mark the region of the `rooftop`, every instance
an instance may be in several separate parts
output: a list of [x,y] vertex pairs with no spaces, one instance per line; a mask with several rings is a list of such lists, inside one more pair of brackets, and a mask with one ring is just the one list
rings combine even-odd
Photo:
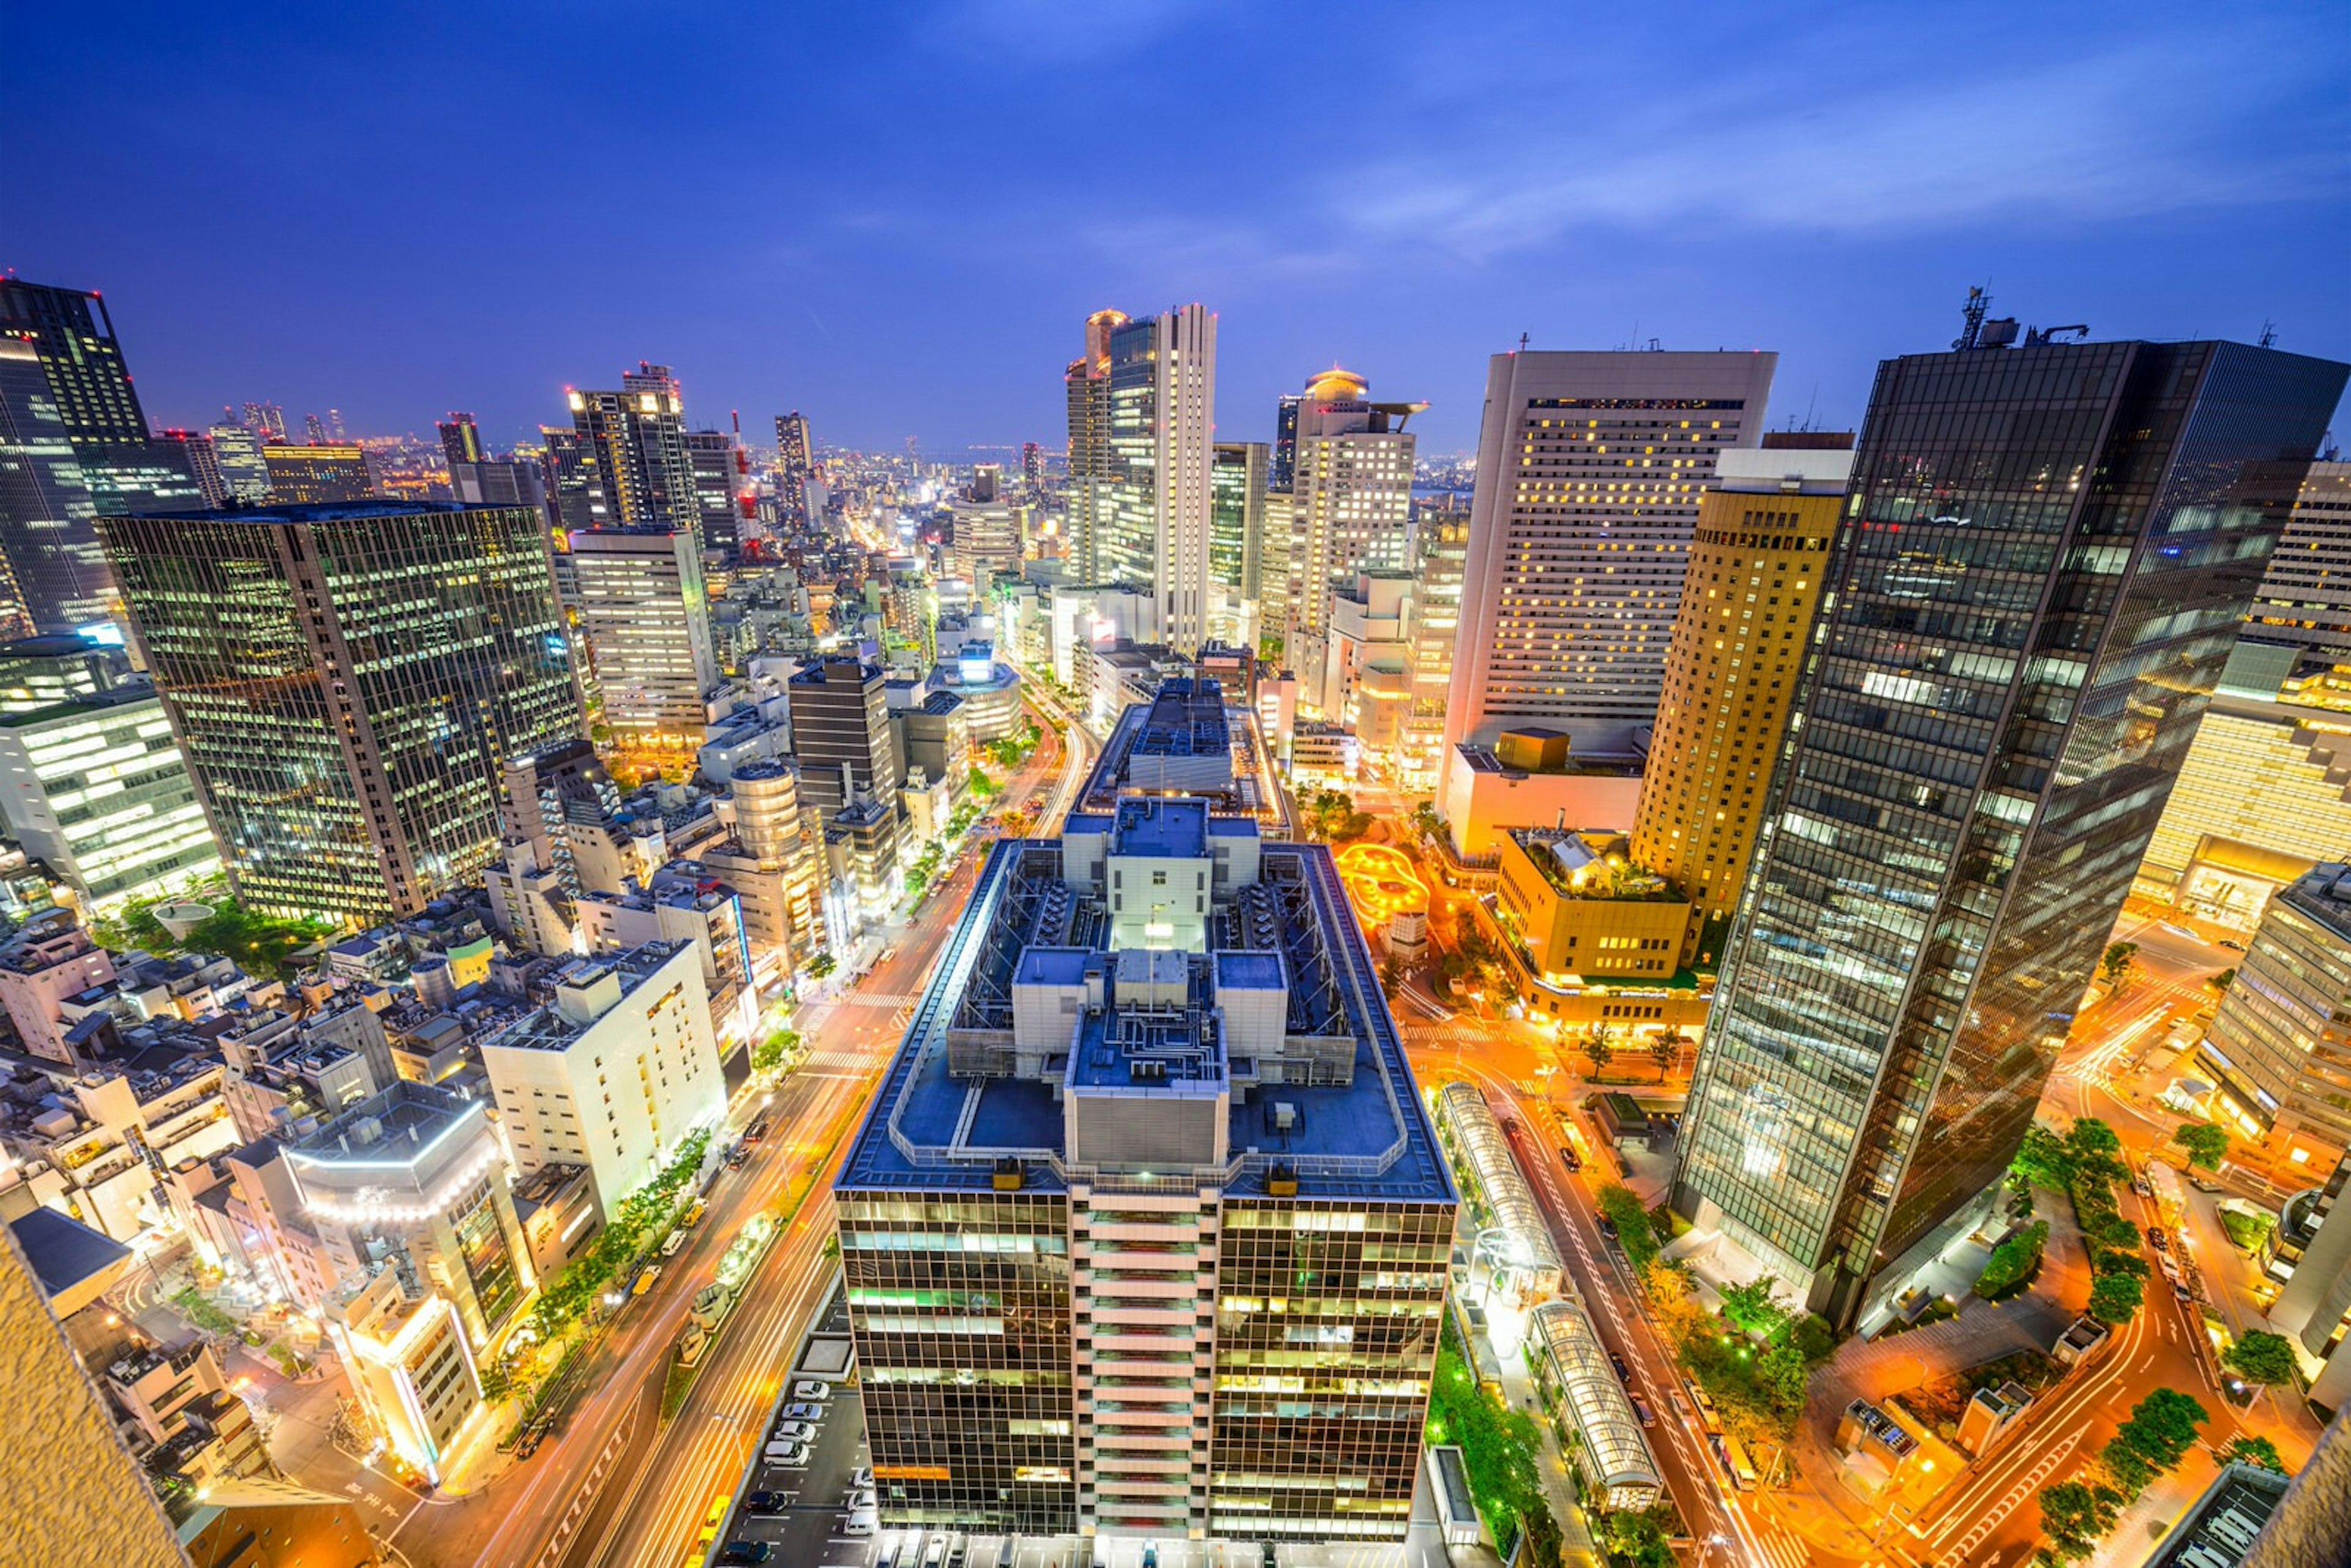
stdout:
[[371,520],[403,517],[446,515],[514,509],[509,507],[470,505],[449,502],[400,499],[365,499],[333,503],[279,505],[229,510],[183,511],[140,514],[159,520],[181,520],[281,527],[327,522]]

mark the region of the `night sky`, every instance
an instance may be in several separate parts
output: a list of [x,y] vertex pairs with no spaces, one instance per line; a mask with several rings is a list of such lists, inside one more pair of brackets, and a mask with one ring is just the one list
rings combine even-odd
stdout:
[[2273,319],[2282,348],[2351,360],[2351,7],[2344,4],[1924,5],[1212,5],[1167,0],[787,5],[122,5],[18,0],[8,19],[0,260],[26,278],[104,290],[153,419],[200,424],[248,398],[343,415],[353,433],[423,432],[447,408],[472,408],[499,446],[564,419],[564,386],[611,386],[641,358],[674,366],[696,425],[737,409],[758,441],[779,409],[807,410],[820,441],[953,456],[968,444],[1063,440],[1060,378],[1088,310],[1203,300],[1220,313],[1219,434],[1270,440],[1274,398],[1334,361],[1370,377],[1375,397],[1426,399],[1424,452],[1472,445],[1487,354],[1511,346],[1778,349],[1771,424],[1857,421],[1879,357],[1946,346],[1967,285],[1990,280],[1997,313],[2113,336],[2255,338]]

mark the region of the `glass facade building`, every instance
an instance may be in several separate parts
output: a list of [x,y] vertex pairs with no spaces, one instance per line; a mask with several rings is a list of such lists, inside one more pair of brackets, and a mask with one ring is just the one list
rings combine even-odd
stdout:
[[579,694],[553,596],[543,521],[534,509],[389,502],[104,519],[99,526],[145,655],[240,899],[271,915],[323,915],[367,923],[412,911],[477,876],[498,850],[501,773],[507,759],[581,732]]
[[1905,1253],[1938,1237],[2001,1176],[2022,1138],[2288,510],[2346,382],[2345,366],[2235,344],[2045,343],[1899,358],[1881,366],[1753,870],[1734,917],[1689,1103],[1673,1203],[1702,1229],[1716,1229],[1838,1322],[1855,1321],[1900,1282]]

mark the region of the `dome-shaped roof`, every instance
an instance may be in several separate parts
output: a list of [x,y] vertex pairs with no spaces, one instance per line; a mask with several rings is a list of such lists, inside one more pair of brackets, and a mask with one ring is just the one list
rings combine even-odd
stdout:
[[1335,367],[1318,374],[1307,382],[1306,395],[1316,402],[1336,402],[1363,401],[1367,394],[1369,383],[1366,379]]

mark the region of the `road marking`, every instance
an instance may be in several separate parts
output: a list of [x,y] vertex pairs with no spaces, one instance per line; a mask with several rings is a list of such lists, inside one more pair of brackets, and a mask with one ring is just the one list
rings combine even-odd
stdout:
[[2078,1428],[2043,1458],[2025,1477],[2022,1478],[1994,1504],[1938,1563],[1938,1568],[1960,1568],[1975,1547],[2007,1520],[2025,1496],[2040,1490],[2042,1482],[2082,1439],[2083,1432]]

